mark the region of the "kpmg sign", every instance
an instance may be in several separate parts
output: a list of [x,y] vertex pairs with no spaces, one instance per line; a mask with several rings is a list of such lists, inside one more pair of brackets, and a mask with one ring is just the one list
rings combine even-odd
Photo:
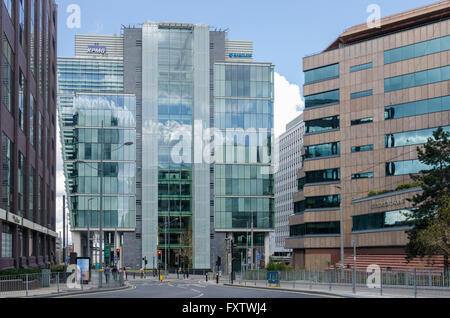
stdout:
[[252,54],[240,53],[230,53],[229,56],[231,58],[252,58]]
[[89,45],[87,51],[87,53],[100,54],[105,54],[107,49],[106,46],[101,46]]

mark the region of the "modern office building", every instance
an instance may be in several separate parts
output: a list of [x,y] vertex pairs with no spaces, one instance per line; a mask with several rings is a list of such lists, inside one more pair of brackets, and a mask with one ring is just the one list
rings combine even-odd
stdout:
[[[208,270],[214,267],[217,256],[221,256],[224,264],[227,254],[226,237],[238,237],[237,233],[250,231],[250,209],[254,207],[254,228],[259,241],[258,247],[264,249],[264,231],[274,230],[271,221],[273,215],[273,191],[270,185],[270,170],[261,172],[262,167],[271,167],[270,159],[265,163],[255,157],[253,161],[242,161],[241,156],[234,166],[223,161],[225,141],[217,138],[211,147],[211,137],[241,128],[264,129],[265,135],[264,144],[270,139],[273,122],[273,68],[272,64],[252,63],[252,44],[248,41],[229,41],[224,31],[210,31],[209,26],[180,23],[158,23],[148,22],[139,27],[127,27],[123,29],[124,43],[124,91],[136,95],[137,149],[136,234],[125,236],[124,244],[135,245],[136,251],[134,259],[139,262],[144,258],[148,267],[156,267],[158,249],[162,251],[163,266],[167,263],[169,269],[179,266],[187,266],[195,270]],[[239,183],[236,173],[241,173],[246,183],[240,184],[231,192],[232,177]],[[244,141],[239,141],[239,147],[245,147],[245,135],[240,131],[239,138],[244,137]],[[241,196],[240,187],[245,194],[245,184],[248,191],[254,185],[252,192]],[[250,178],[260,179],[258,184],[251,185]],[[249,210],[240,208],[245,199]],[[234,146],[229,144],[230,152]],[[136,245],[141,247],[140,254]],[[233,217],[240,220],[232,221]]]
[[305,133],[305,126],[302,114],[286,125],[286,130],[278,139],[278,168],[275,174],[275,245],[273,257],[276,260],[290,262],[292,254],[292,250],[285,248],[285,240],[290,237],[289,217],[294,214],[293,196],[298,190],[298,184],[297,175],[302,166],[301,153],[303,145],[303,137]]
[[[99,245],[100,221],[100,193],[103,192],[103,216],[102,223],[105,263],[124,265],[123,256],[117,259],[117,249],[120,256],[127,253],[123,245],[123,237],[126,233],[135,231],[136,217],[136,103],[134,95],[123,93],[123,36],[87,35],[76,35],[75,40],[75,58],[58,58],[58,99],[60,134],[62,142],[66,191],[74,249],[78,256],[93,256],[94,251]],[[103,190],[100,189],[101,169],[103,177]],[[87,240],[89,232],[91,239]]]
[[57,7],[53,0],[22,1],[3,0],[0,5],[1,21],[0,25],[2,61],[0,76],[2,80],[0,95],[1,105],[0,139],[1,157],[0,178],[2,182],[0,213],[0,269],[17,268],[36,268],[55,263],[56,217],[55,199],[56,187],[55,171],[56,163],[56,75]]
[[214,192],[215,196],[214,230],[217,236],[216,245],[222,243],[221,234],[225,234],[230,243],[234,242],[235,247],[224,255],[216,248],[217,255],[223,258],[228,272],[233,267],[233,271],[241,271],[244,264],[249,268],[263,268],[269,260],[269,235],[274,229],[274,188],[273,159],[274,147],[273,124],[274,82],[274,66],[269,63],[258,63],[252,61],[253,52],[251,42],[224,40],[225,52],[229,52],[224,62],[216,61],[214,67],[214,102],[212,112],[214,118],[215,138]]
[[[295,215],[290,218],[290,237],[286,242],[286,248],[293,248],[293,266],[314,269],[322,269],[340,263],[340,206],[343,211],[343,243],[345,255],[352,259],[352,244],[355,240],[359,259],[371,258],[372,264],[381,264],[383,259],[391,258],[404,259],[407,240],[404,211],[412,206],[408,200],[421,189],[413,188],[399,191],[398,185],[411,184],[410,173],[418,173],[427,167],[419,163],[416,149],[418,145],[423,144],[436,128],[441,126],[448,130],[450,123],[450,68],[449,64],[450,44],[450,11],[448,1],[440,1],[429,5],[381,19],[380,28],[371,28],[366,24],[354,26],[343,33],[321,53],[303,59],[305,78],[304,92],[306,107],[304,114],[305,127],[303,168],[298,175],[300,192],[294,195],[294,207]],[[371,190],[376,191],[393,190],[382,195],[368,196]]]

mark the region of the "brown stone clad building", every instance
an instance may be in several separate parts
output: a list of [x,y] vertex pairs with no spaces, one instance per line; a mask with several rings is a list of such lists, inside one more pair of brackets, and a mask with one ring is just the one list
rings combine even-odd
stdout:
[[312,269],[321,269],[340,264],[340,209],[342,203],[345,264],[353,264],[352,240],[356,241],[358,255],[372,264],[404,264],[400,268],[411,266],[404,262],[406,239],[405,215],[411,205],[406,199],[411,197],[421,189],[403,185],[412,183],[409,173],[415,174],[427,168],[417,160],[417,147],[426,141],[439,126],[450,132],[450,1],[440,1],[429,5],[381,19],[380,28],[370,28],[366,23],[352,27],[346,31],[322,53],[304,58],[305,133],[303,155],[304,165],[299,174],[299,192],[294,195],[295,214],[290,218],[290,237],[286,242],[286,248],[293,249],[293,267]]
[[0,202],[0,269],[19,268],[41,268],[55,263],[56,215],[55,199],[56,193],[56,69],[57,43],[57,7],[53,0],[3,0],[0,5],[0,49],[2,61],[0,71],[1,82],[0,99],[0,134],[1,162],[0,177],[1,181]]

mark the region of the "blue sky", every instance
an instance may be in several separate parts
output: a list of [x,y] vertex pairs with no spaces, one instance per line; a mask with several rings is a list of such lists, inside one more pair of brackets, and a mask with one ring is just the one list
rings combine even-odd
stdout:
[[[302,86],[303,78],[301,61],[304,56],[321,51],[347,28],[366,21],[370,14],[365,11],[370,4],[379,4],[382,17],[431,3],[436,1],[424,0],[305,0],[255,0],[239,1],[195,0],[157,0],[56,0],[59,6],[58,56],[71,57],[74,53],[73,42],[75,33],[90,33],[107,34],[120,33],[120,25],[137,24],[145,21],[203,23],[224,29],[229,28],[229,38],[239,40],[253,40],[255,61],[272,62],[276,67],[276,71],[285,77],[291,83]],[[78,4],[81,9],[81,29],[70,29],[65,25],[69,15],[66,11],[69,4]]]

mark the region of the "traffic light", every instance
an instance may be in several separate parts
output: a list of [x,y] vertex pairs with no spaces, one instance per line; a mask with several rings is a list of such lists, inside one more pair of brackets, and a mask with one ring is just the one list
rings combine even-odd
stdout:
[[119,261],[120,257],[120,249],[117,249],[116,252],[117,258]]
[[179,254],[176,254],[175,257],[175,266],[179,266]]
[[157,253],[158,257],[158,264],[161,264],[162,262],[162,251],[160,250],[159,249]]

